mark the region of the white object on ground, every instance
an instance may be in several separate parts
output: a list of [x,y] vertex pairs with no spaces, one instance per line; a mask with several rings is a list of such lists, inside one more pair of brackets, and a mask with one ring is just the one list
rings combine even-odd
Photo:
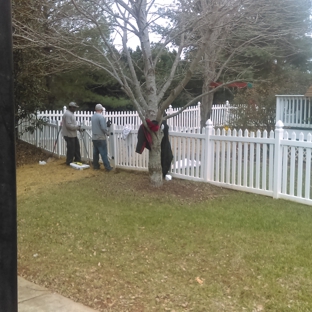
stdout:
[[39,165],[45,165],[47,163],[44,161],[39,161]]
[[172,180],[172,176],[168,174],[165,176],[165,180],[169,181]]
[[70,163],[70,166],[75,169],[79,170],[83,170],[89,168],[90,168],[90,166],[85,164]]

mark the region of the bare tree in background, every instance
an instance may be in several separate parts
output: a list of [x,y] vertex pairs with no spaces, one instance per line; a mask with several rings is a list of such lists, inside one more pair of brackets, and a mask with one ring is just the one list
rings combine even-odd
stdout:
[[200,63],[203,77],[201,115],[201,127],[205,127],[205,122],[209,118],[212,107],[214,94],[218,89],[211,86],[213,82],[221,83],[220,87],[224,87],[233,82],[238,81],[252,82],[257,76],[257,72],[265,62],[272,62],[279,58],[284,58],[289,54],[295,54],[298,47],[295,43],[300,37],[304,37],[311,29],[310,11],[311,7],[311,1],[273,0],[248,1],[226,0],[220,1],[198,0],[194,9],[199,14],[207,14],[198,30],[198,39],[207,35],[208,44]]
[[[112,76],[131,100],[139,114],[144,125],[151,134],[153,141],[149,155],[149,172],[152,185],[158,186],[162,184],[162,173],[160,157],[161,152],[160,145],[162,137],[161,131],[154,132],[149,129],[146,120],[156,120],[160,125],[164,112],[183,90],[195,73],[203,75],[205,81],[202,95],[193,99],[181,108],[180,112],[203,97],[202,126],[206,120],[211,102],[211,94],[224,85],[244,79],[248,71],[238,59],[249,46],[261,48],[289,33],[299,35],[304,33],[297,12],[307,11],[309,2],[304,0],[276,0],[271,4],[269,0],[218,0],[177,1],[171,4],[160,4],[156,1],[138,0],[88,0],[42,1],[38,0],[29,2],[38,12],[38,21],[43,20],[34,27],[32,22],[14,20],[14,39],[22,46],[37,47],[49,52],[47,56],[58,58],[59,62],[70,65],[83,62],[101,69]],[[162,79],[158,79],[157,65],[163,52],[169,48],[175,48],[176,52],[170,71]],[[142,67],[138,68],[139,64],[133,60],[129,44],[135,37],[142,52]],[[211,90],[208,85],[224,76],[229,77],[218,88]],[[157,33],[159,40],[158,44],[150,42],[152,33]],[[279,13],[273,8],[278,3],[286,9]],[[277,22],[282,16],[285,23]]]

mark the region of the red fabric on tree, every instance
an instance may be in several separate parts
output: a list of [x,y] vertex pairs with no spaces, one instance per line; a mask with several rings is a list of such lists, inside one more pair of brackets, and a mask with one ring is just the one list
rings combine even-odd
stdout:
[[[150,133],[145,127],[142,123],[138,131],[138,142],[136,148],[136,152],[140,154],[143,152],[144,148],[146,148],[149,150],[151,150],[152,141],[152,137]],[[152,121],[148,119],[146,119],[147,124],[150,130],[154,132],[158,131],[159,129],[159,125],[157,121]]]
[[154,132],[158,131],[159,129],[159,125],[157,121],[151,121],[150,119],[146,119],[147,124],[151,131],[152,130]]

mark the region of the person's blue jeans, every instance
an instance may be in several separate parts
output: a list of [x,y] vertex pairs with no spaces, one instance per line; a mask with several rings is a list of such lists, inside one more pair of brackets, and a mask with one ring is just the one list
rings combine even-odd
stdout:
[[99,156],[100,154],[105,168],[107,170],[111,170],[112,168],[108,160],[107,153],[107,144],[106,140],[93,140],[93,165],[94,169],[99,169],[100,167],[99,160]]

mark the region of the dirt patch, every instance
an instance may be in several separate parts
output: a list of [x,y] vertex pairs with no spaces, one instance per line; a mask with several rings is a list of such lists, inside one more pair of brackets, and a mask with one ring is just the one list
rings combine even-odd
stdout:
[[[156,198],[164,198],[172,196],[183,201],[192,203],[214,198],[221,196],[225,196],[225,192],[226,190],[219,187],[216,187],[207,183],[198,182],[174,178],[170,181],[165,181],[161,187],[153,187],[150,183],[148,174],[146,173],[132,171],[128,172],[125,170],[119,170],[122,172],[127,172],[129,178],[119,182],[122,185],[119,187],[124,187],[129,189],[144,196],[148,196]],[[115,172],[118,173],[118,170]]]
[[39,161],[47,160],[49,156],[49,154],[37,147],[27,143],[20,140],[16,140],[16,166],[19,167],[26,165],[31,164],[39,163]]

